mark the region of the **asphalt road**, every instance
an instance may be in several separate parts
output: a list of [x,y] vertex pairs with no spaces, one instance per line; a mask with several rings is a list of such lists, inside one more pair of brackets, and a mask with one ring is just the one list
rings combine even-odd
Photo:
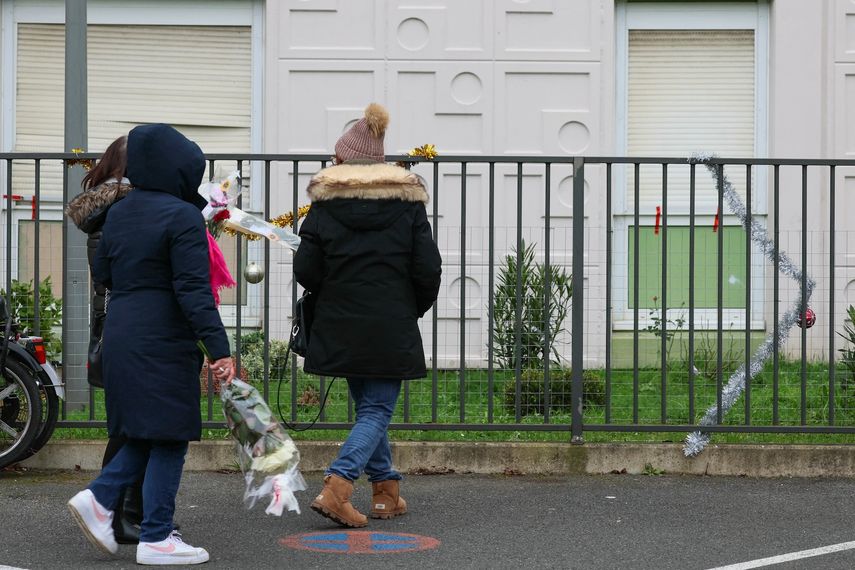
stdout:
[[[320,486],[319,474],[306,476],[311,488],[299,495],[303,514],[287,513],[280,518],[265,515],[261,507],[246,511],[241,502],[243,484],[239,473],[186,473],[179,493],[177,515],[186,542],[209,549],[212,560],[201,568],[349,568],[412,568],[421,570],[435,568],[707,569],[855,541],[854,481],[837,479],[752,479],[746,478],[618,475],[558,477],[450,475],[408,475],[402,491],[410,506],[410,514],[387,521],[371,521],[365,533],[349,535],[307,508]],[[0,472],[0,566],[34,569],[73,568],[135,568],[134,547],[123,546],[115,559],[101,554],[87,543],[65,507],[65,502],[94,476],[88,472]],[[743,566],[782,569],[855,569],[855,548],[769,566]],[[353,502],[367,512],[371,488],[360,482]],[[323,532],[325,536],[298,536]]]

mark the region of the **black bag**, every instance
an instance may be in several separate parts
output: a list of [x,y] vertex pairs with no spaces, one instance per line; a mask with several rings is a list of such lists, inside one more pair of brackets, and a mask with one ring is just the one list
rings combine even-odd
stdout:
[[310,340],[310,332],[313,319],[316,299],[307,289],[300,298],[296,301],[294,317],[292,321],[291,340],[290,338],[289,348],[292,352],[300,356],[305,357],[307,353]]
[[[300,356],[305,357],[307,353],[310,339],[310,333],[314,315],[316,296],[307,290],[296,300],[291,335],[285,359],[286,364],[291,352]],[[316,417],[304,427],[299,428],[287,421],[282,413],[280,405],[280,395],[283,376],[280,377],[277,385],[276,396],[276,408],[283,425],[296,432],[301,432],[312,428],[322,413],[331,389],[335,381],[335,377],[330,381]]]
[[87,358],[87,379],[89,384],[94,387],[100,388],[104,388],[102,372],[101,352],[102,346],[102,339],[97,337],[92,336],[90,340]]

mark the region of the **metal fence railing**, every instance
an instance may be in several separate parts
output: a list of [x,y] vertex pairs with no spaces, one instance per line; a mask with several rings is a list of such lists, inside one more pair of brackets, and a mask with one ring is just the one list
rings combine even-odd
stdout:
[[[855,432],[855,337],[848,308],[855,294],[855,276],[848,273],[855,229],[838,188],[855,177],[855,160],[494,156],[440,156],[432,160],[390,155],[389,161],[402,161],[425,178],[430,194],[428,214],[444,260],[441,297],[421,323],[429,369],[427,379],[406,382],[392,428],[405,430],[566,431],[579,442],[585,431],[638,431]],[[33,331],[55,336],[54,355],[69,389],[59,427],[104,427],[103,393],[85,384],[85,327],[44,309],[62,299],[86,265],[76,230],[61,214],[72,192],[67,183],[70,164],[97,156],[54,153],[0,153],[3,187],[3,293],[24,292],[17,311]],[[318,406],[333,379],[304,375],[297,362],[282,363],[291,313],[301,290],[292,276],[290,251],[270,243],[226,235],[221,242],[238,285],[220,308],[233,339],[237,365],[290,423],[304,426],[320,412],[315,429],[348,427],[354,418],[345,383],[334,383],[324,410]],[[309,203],[304,190],[310,176],[330,160],[322,155],[209,154],[208,177],[239,169],[245,187],[240,207],[270,219]],[[213,380],[202,374],[202,415],[207,429],[224,425]],[[265,276],[259,284],[247,282],[243,272],[249,264]],[[43,283],[48,276],[50,286],[34,287],[24,304],[28,282]]]

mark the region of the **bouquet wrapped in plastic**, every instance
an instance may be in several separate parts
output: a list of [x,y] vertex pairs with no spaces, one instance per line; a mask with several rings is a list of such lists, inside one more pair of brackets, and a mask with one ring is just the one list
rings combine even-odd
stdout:
[[221,392],[224,414],[231,434],[237,444],[239,463],[246,480],[244,503],[250,509],[258,500],[269,497],[271,502],[264,512],[280,516],[285,508],[299,513],[301,509],[293,492],[306,489],[306,484],[298,468],[300,457],[295,444],[279,423],[257,389],[243,381],[236,379],[222,386]]
[[275,225],[259,217],[242,210],[235,205],[237,199],[241,192],[241,187],[239,173],[235,171],[219,181],[205,182],[199,187],[198,192],[208,203],[202,212],[211,233],[216,239],[224,229],[234,232],[243,234],[251,239],[264,238],[277,243],[294,251],[299,247],[300,239],[295,233],[284,227]]

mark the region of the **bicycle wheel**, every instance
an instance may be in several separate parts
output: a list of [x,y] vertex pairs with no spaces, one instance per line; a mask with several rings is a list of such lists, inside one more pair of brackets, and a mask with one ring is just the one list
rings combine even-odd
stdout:
[[38,452],[50,439],[55,429],[59,416],[60,400],[53,388],[49,384],[50,380],[47,378],[41,378],[40,392],[41,400],[41,421],[36,436],[33,440],[28,449],[23,452],[17,461],[23,461]]
[[7,359],[5,373],[0,378],[0,468],[7,466],[19,460],[20,456],[28,449],[37,435],[41,424],[42,412],[40,391],[31,372],[20,364]]

